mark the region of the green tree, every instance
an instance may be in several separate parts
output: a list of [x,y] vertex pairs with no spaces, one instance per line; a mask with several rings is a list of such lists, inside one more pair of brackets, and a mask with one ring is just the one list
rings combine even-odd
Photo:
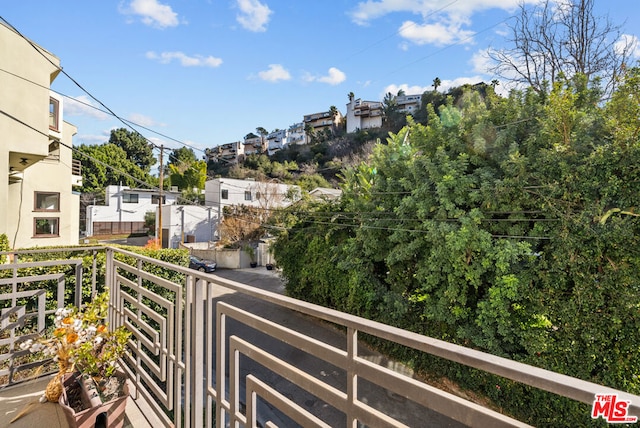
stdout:
[[192,149],[183,146],[182,148],[174,149],[169,156],[169,161],[167,165],[167,171],[170,185],[177,186],[182,192],[185,199],[195,202],[202,202],[203,198],[200,192],[204,189],[207,176],[207,164],[203,159],[198,161]]
[[[640,339],[640,289],[636,281],[640,274],[640,214],[636,213],[640,155],[637,70],[630,70],[609,103],[600,104],[601,91],[580,74],[557,81],[550,92],[533,90],[513,91],[507,99],[497,97],[490,86],[458,88],[439,109],[426,105],[427,125],[409,121],[407,126],[376,147],[369,160],[343,171],[341,200],[332,204],[297,206],[281,217],[286,228],[275,244],[275,255],[287,281],[288,294],[431,336],[504,356],[637,394],[640,390],[640,351],[636,345]],[[491,396],[496,405],[534,425],[558,424],[557,413],[565,426],[583,426],[590,423],[587,411],[551,398],[523,407],[524,393],[516,388],[501,396],[484,387],[493,383],[487,377],[431,359],[422,359],[397,348],[388,350],[411,361],[418,370],[431,370],[439,376],[445,373],[462,385]]]
[[143,187],[144,184],[153,185],[157,185],[157,180],[144,171],[138,166],[132,162],[126,152],[114,144],[107,143],[100,145],[79,145],[74,152],[73,157],[81,161],[83,166],[82,171],[83,182],[82,193],[93,193],[104,195],[105,186],[121,184],[132,187]]
[[108,143],[112,144],[124,150],[127,154],[128,158],[144,172],[149,173],[150,169],[156,162],[153,152],[153,146],[142,135],[135,131],[130,131],[125,128],[120,128],[111,131]]

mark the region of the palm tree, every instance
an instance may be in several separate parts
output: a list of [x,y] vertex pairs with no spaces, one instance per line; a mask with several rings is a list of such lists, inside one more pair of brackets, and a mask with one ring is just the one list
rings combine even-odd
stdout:
[[434,91],[437,91],[437,89],[440,85],[441,87],[441,79],[438,77],[437,77],[433,80],[433,84],[432,86],[434,87]]
[[269,133],[265,128],[261,127],[257,127],[256,130],[256,131],[261,137],[261,141],[262,151],[265,151],[266,149],[264,141],[264,137],[268,135]]

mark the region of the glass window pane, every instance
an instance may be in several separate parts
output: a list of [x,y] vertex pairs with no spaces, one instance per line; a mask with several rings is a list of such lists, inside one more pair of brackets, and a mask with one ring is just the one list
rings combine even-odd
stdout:
[[59,201],[60,197],[59,193],[52,193],[36,192],[35,197],[35,210],[40,211],[59,211]]
[[35,236],[57,236],[59,233],[59,218],[34,218],[35,226]]

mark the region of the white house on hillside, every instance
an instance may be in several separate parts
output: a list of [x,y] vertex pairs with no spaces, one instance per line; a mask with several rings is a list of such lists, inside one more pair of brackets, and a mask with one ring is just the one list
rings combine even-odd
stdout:
[[416,95],[400,95],[395,97],[395,100],[398,107],[398,111],[408,114],[414,115],[420,108],[421,104],[422,97],[421,93]]
[[[146,231],[144,225],[146,212],[156,213],[159,203],[159,191],[149,189],[133,189],[127,186],[109,185],[105,191],[105,205],[89,205],[86,209],[86,220],[87,236],[126,233],[141,233]],[[181,193],[176,191],[163,191],[163,205],[174,205]]]
[[360,99],[356,99],[351,93],[349,97],[349,103],[346,105],[347,109],[346,120],[346,129],[347,133],[353,133],[360,129],[379,128],[382,126],[383,110],[383,103],[376,101],[364,101]]
[[280,150],[283,149],[288,142],[288,134],[287,130],[275,130],[270,133],[267,137],[267,155],[271,156]]

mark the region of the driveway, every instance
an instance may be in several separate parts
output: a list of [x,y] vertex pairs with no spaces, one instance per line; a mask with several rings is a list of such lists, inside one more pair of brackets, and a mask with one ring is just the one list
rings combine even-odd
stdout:
[[[346,350],[346,340],[344,332],[326,323],[291,310],[226,289],[219,289],[216,299],[230,304],[341,349]],[[334,387],[346,392],[346,372],[342,369],[244,325],[228,320],[227,324],[228,334],[235,334]],[[412,427],[443,427],[456,428],[465,426],[438,413],[396,395],[382,387],[368,382],[364,379],[359,379],[359,399]],[[245,357],[241,361],[241,378],[251,373],[257,373],[262,380],[276,387],[283,394],[327,423],[331,426],[346,426],[345,415],[322,401],[312,394],[290,383],[285,379]],[[269,271],[262,267],[235,270],[223,269],[216,271],[213,275],[274,292],[284,294],[284,283],[276,270]],[[411,376],[411,370],[391,360],[359,343],[359,354],[363,357],[394,370],[404,372]],[[262,411],[270,413],[285,426],[296,426],[294,422],[289,420],[276,409],[263,406]]]

